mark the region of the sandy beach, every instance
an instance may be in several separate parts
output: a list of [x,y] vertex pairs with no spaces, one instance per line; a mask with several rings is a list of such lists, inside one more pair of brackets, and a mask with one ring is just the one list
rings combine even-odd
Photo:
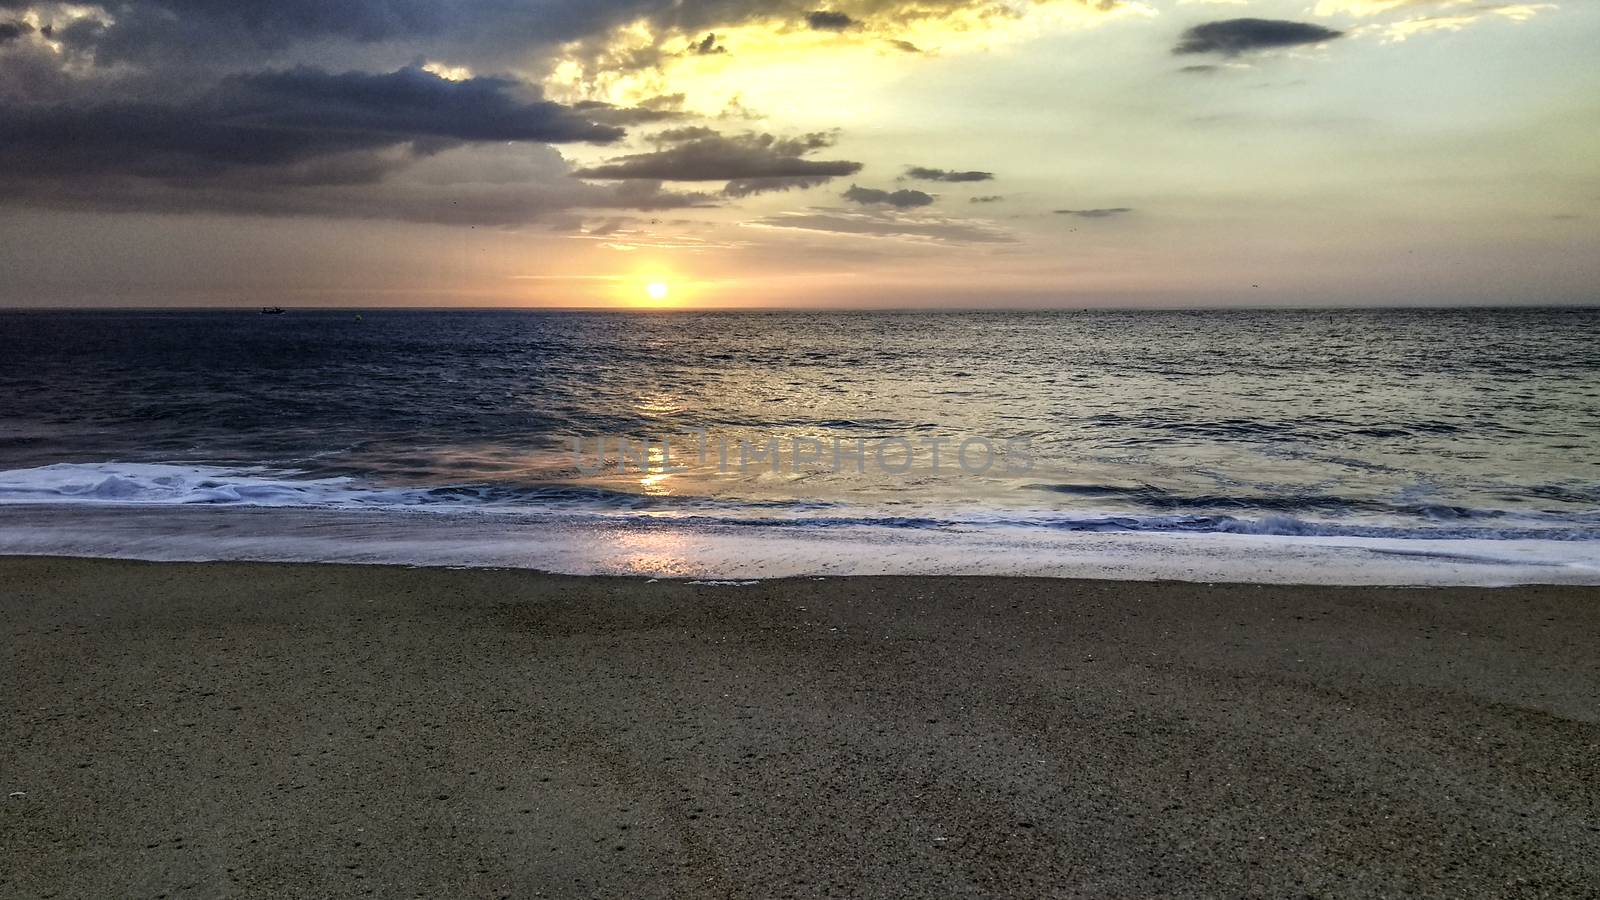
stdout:
[[4,714],[0,723],[0,897],[570,897],[1291,896],[1584,897],[1600,890],[1600,588],[1405,589],[916,577],[785,580],[738,585],[549,576],[523,571],[272,564],[191,564],[0,558]]

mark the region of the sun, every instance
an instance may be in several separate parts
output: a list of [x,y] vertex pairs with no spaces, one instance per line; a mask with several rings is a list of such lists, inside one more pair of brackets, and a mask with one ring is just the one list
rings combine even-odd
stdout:
[[666,300],[670,292],[668,284],[659,281],[646,284],[646,292],[650,299],[656,301],[661,301]]

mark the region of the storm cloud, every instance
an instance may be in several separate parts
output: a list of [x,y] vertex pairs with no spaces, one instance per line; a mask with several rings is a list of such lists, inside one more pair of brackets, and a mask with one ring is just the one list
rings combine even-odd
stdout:
[[1176,54],[1214,53],[1231,57],[1254,51],[1323,43],[1343,36],[1344,32],[1309,23],[1253,18],[1237,18],[1206,23],[1192,27],[1185,31],[1172,52]]

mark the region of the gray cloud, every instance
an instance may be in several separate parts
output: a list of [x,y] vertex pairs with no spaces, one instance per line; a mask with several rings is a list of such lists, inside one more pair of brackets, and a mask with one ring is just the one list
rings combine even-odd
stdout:
[[955,183],[987,181],[995,179],[993,173],[981,171],[956,171],[914,166],[906,169],[905,177],[913,179]]
[[722,54],[727,52],[726,48],[718,43],[715,33],[707,33],[701,41],[691,43],[689,50],[694,55],[709,55]]
[[834,11],[811,11],[806,16],[806,23],[811,30],[828,31],[842,31],[858,24],[854,19],[845,13]]
[[861,204],[883,204],[903,209],[931,205],[934,201],[934,197],[921,191],[905,189],[892,192],[853,185],[841,195],[844,199]]
[[712,205],[715,199],[705,194],[663,191],[660,182],[631,182],[608,187],[575,180],[555,149],[537,144],[460,147],[402,168],[369,167],[365,157],[348,163],[355,176],[337,179],[327,177],[325,170],[347,162],[318,161],[320,170],[304,176],[298,168],[272,170],[268,178],[257,172],[235,171],[184,181],[144,178],[124,173],[98,173],[50,180],[34,179],[14,184],[0,173],[0,192],[19,204],[60,209],[117,212],[218,212],[243,215],[388,220],[440,224],[505,226],[556,220],[579,209],[652,211]]
[[973,203],[984,204],[1004,201],[1004,197],[1000,195],[987,195],[983,196],[977,196],[970,198],[969,202]]
[[717,138],[721,136],[719,132],[707,126],[691,125],[666,129],[651,136],[649,140],[657,145],[678,143],[707,138]]
[[1215,53],[1230,57],[1253,51],[1322,43],[1343,36],[1344,32],[1309,23],[1253,18],[1239,18],[1199,24],[1186,30],[1173,50],[1175,54]]
[[1133,212],[1133,208],[1118,207],[1114,208],[1066,209],[1054,210],[1054,214],[1075,216],[1081,218],[1094,219],[1109,218]]
[[620,107],[600,101],[580,101],[572,105],[571,109],[591,121],[607,125],[624,126],[642,124],[683,118],[687,115],[678,109],[660,106]]
[[836,176],[797,176],[735,179],[729,182],[721,193],[730,197],[743,197],[766,192],[777,192],[804,189],[824,184]]
[[[858,26],[883,32],[912,19],[938,18],[962,10],[991,10],[993,0],[853,0],[849,12],[814,9],[814,0],[562,0],[361,0],[276,0],[272,2],[227,2],[223,0],[116,0],[102,5],[110,14],[106,23],[84,18],[56,31],[58,38],[98,66],[145,62],[169,69],[207,66],[258,67],[285,59],[306,60],[295,48],[307,46],[349,63],[351,46],[422,51],[479,67],[498,68],[526,62],[539,51],[578,41],[581,53],[602,54],[605,34],[643,20],[664,43],[694,34],[688,52],[716,53],[722,49],[713,36],[731,27],[769,21],[800,21],[825,31]],[[1118,0],[1060,0],[1095,9],[1113,8]],[[663,54],[660,42],[654,51],[631,61],[639,67],[652,66]],[[51,7],[48,3],[13,2],[0,8]]]
[[919,54],[924,52],[912,42],[901,39],[891,39],[886,42],[895,48],[907,53]]
[[515,94],[526,87],[505,79],[479,78],[452,82],[411,67],[387,74],[335,73],[301,69],[229,77],[208,93],[184,102],[120,101],[17,106],[0,111],[0,161],[13,177],[31,172],[75,174],[109,172],[178,179],[211,175],[230,168],[288,166],[322,157],[406,147],[408,152],[370,159],[380,170],[399,156],[434,153],[446,148],[473,142],[614,142],[625,134],[619,127],[597,123],[569,107],[539,99],[521,99]]
[[25,22],[0,22],[0,44],[8,43],[34,31],[33,26]]
[[671,130],[655,135],[655,140],[667,144],[656,151],[622,156],[576,172],[581,177],[601,179],[651,179],[669,181],[726,181],[747,187],[755,179],[829,178],[854,174],[861,169],[862,163],[843,160],[813,160],[805,157],[832,144],[832,137],[825,133],[813,133],[790,138],[780,138],[770,134],[754,133],[723,135],[701,127]]
[[415,68],[385,74],[333,73],[303,69],[232,76],[198,94],[165,102],[137,99],[41,104],[0,102],[0,195],[10,204],[76,209],[228,212],[245,214],[391,218],[413,221],[510,224],[573,208],[664,209],[710,203],[708,195],[662,191],[659,180],[606,187],[577,182],[551,142],[611,143],[624,135],[620,127],[595,122],[589,112],[628,113],[617,107],[582,110],[541,99],[532,87],[508,79],[478,78],[451,82]]

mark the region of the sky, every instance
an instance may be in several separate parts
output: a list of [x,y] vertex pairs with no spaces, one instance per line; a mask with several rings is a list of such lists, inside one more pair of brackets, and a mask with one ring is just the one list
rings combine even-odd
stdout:
[[1480,0],[352,0],[131,0],[94,4],[0,0],[0,306],[1015,307],[1600,303],[1600,3]]

